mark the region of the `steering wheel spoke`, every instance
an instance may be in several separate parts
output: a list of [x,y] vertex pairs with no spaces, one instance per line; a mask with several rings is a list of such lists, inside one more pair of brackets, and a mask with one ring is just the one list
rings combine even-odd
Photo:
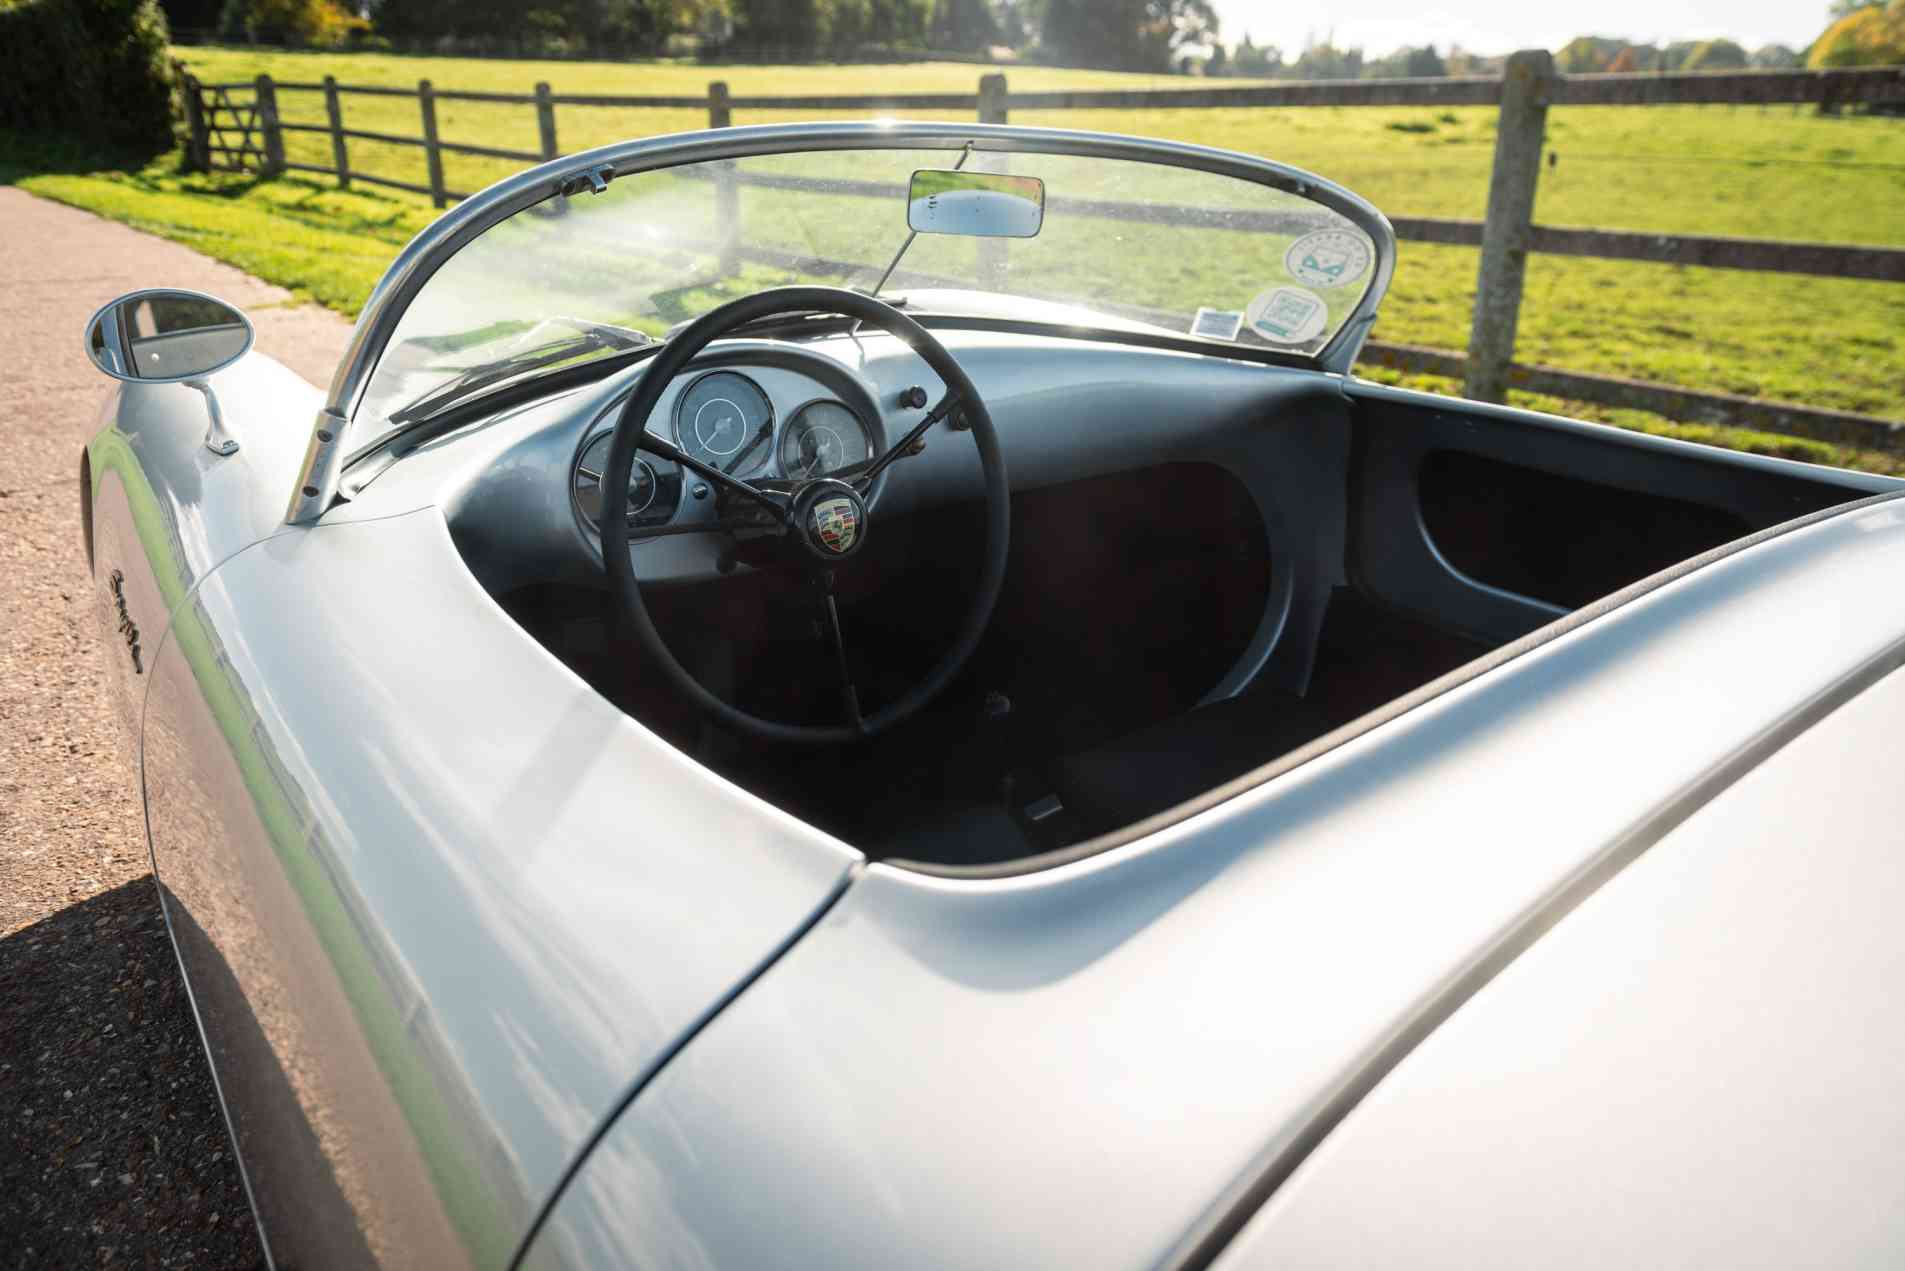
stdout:
[[834,658],[843,710],[850,727],[863,735],[867,730],[847,656],[846,647],[830,574],[820,573],[815,576],[815,584],[820,593],[821,624]]
[[923,437],[935,424],[948,417],[961,403],[957,392],[949,391],[915,426],[883,453],[857,472],[849,472],[846,477],[857,487],[864,490],[888,467],[899,459],[918,452]]
[[748,499],[769,510],[777,522],[784,527],[789,523],[789,514],[786,506],[746,481],[689,455],[680,448],[644,430],[636,442],[636,447],[673,462],[740,496]]

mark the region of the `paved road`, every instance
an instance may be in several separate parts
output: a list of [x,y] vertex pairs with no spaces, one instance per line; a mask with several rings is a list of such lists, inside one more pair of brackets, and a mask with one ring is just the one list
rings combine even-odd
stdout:
[[102,645],[76,516],[79,454],[108,382],[91,368],[80,347],[83,323],[106,300],[142,286],[173,285],[214,294],[245,309],[257,326],[259,347],[315,382],[325,383],[349,336],[345,320],[184,247],[0,186],[0,1268],[93,1265],[250,1267],[258,1258],[249,1218],[158,908],[132,769],[97,685],[103,683]]

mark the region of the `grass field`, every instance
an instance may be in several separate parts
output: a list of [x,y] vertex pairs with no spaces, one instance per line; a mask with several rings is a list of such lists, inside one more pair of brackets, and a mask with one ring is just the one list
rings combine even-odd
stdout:
[[[1540,256],[1531,261],[1517,356],[1522,360],[1905,418],[1905,286]],[[1888,245],[1905,244],[1905,120],[1861,116],[1825,117],[1789,106],[1554,109],[1548,142],[1558,161],[1543,174],[1537,217],[1548,224]],[[178,239],[352,313],[398,247],[435,214],[424,199],[396,192],[337,191],[323,178],[253,182],[243,177],[180,176],[173,156],[130,170],[86,171],[86,163],[23,155],[17,140],[0,170],[29,189]],[[1481,216],[1493,143],[1493,109],[1313,108],[1309,109],[1022,112],[1013,121],[1138,133],[1223,146],[1277,158],[1337,180],[1394,215]],[[982,68],[960,65],[754,67],[439,59],[193,48],[178,52],[206,82],[245,80],[263,71],[281,80],[358,83],[529,92],[538,79],[573,93],[700,94],[712,78],[726,79],[735,94],[972,91]],[[1466,342],[1477,255],[1473,249],[1405,244],[1376,338],[1460,349]],[[619,138],[705,127],[705,112],[560,107],[557,132],[565,152]],[[439,102],[443,139],[535,150],[535,112],[526,106]],[[1183,85],[1183,80],[1026,67],[1007,72],[1014,90]],[[345,96],[346,126],[411,135],[421,133],[413,99]],[[357,170],[423,182],[422,151],[353,140],[352,163]],[[446,155],[450,187],[476,189],[519,165]],[[1849,456],[1801,442],[1720,434],[1712,439],[1827,460]],[[287,122],[323,122],[320,94],[281,92]],[[328,137],[287,133],[291,159],[329,164]],[[1645,415],[1568,406],[1566,412],[1669,431]],[[812,116],[736,111],[740,124]]]

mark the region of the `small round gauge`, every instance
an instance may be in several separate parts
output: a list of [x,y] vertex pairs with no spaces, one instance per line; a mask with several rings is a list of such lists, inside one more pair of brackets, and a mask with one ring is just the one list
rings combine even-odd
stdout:
[[809,479],[833,473],[873,458],[873,445],[866,427],[852,410],[839,401],[819,400],[805,405],[795,412],[784,431],[779,448],[780,468],[790,478]]
[[731,371],[716,371],[697,378],[681,395],[675,407],[676,443],[691,456],[734,475],[748,476],[760,471],[772,454],[773,410],[768,397],[752,379]]
[[[679,506],[682,482],[677,464],[649,455],[638,455],[631,470],[628,493],[628,525],[633,528],[647,528],[669,523]],[[577,508],[588,522],[599,529],[602,503],[601,488],[602,476],[607,467],[612,434],[604,433],[589,443],[576,463],[573,479],[573,493]]]

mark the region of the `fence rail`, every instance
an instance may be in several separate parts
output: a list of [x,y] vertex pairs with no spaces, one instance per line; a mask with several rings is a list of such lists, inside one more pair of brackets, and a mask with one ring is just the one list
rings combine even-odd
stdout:
[[[1550,105],[1813,104],[1828,112],[1853,104],[1905,104],[1905,66],[1818,71],[1560,75],[1545,50],[1513,54],[1502,77],[1328,81],[1180,89],[1010,93],[1004,74],[982,75],[977,92],[814,96],[732,96],[723,81],[698,96],[563,94],[540,82],[529,94],[437,89],[426,79],[413,88],[270,79],[208,84],[183,75],[191,161],[200,167],[270,175],[289,170],[336,176],[343,189],[355,181],[424,194],[438,207],[469,196],[445,184],[443,153],[534,163],[559,158],[556,107],[706,110],[710,127],[731,127],[733,110],[936,111],[974,113],[980,123],[1004,123],[1014,111],[1125,110],[1358,106],[1496,106],[1500,111],[1485,221],[1397,216],[1392,222],[1401,240],[1481,248],[1474,315],[1467,354],[1371,341],[1365,362],[1461,379],[1467,396],[1499,403],[1511,388],[1854,444],[1905,450],[1905,423],[1862,415],[1513,362],[1527,254],[1534,253],[1905,283],[1905,248],[1777,241],[1538,225],[1531,219]],[[528,106],[537,112],[540,150],[530,151],[444,140],[437,134],[438,101]],[[420,137],[345,127],[342,100],[352,94],[417,100]],[[426,184],[364,173],[349,162],[350,140],[423,149]],[[278,116],[277,93],[322,93],[327,123],[285,123]],[[323,134],[331,140],[332,166],[286,161],[285,132]],[[1080,214],[1140,220],[1157,215],[1138,205],[1079,202]],[[785,183],[799,179],[731,174],[733,185]]]

